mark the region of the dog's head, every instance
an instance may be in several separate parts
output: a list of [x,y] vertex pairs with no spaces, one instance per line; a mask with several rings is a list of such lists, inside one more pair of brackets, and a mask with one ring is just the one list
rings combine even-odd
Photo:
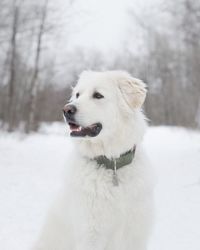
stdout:
[[92,140],[103,140],[106,138],[111,138],[118,133],[123,133],[122,129],[127,129],[127,125],[131,125],[130,121],[133,117],[133,114],[139,110],[144,102],[146,94],[146,85],[141,80],[131,77],[127,72],[121,71],[110,71],[100,72],[86,71],[81,74],[78,82],[73,91],[72,96],[68,104],[65,105],[63,109],[64,116],[70,128],[70,135],[73,137]]

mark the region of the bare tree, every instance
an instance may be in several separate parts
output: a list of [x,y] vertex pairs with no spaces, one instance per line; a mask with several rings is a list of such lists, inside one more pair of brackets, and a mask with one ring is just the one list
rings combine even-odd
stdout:
[[[134,65],[129,70],[133,73],[135,67],[148,84],[149,89],[149,93],[146,104],[147,115],[152,118],[154,124],[181,125],[192,127],[197,127],[199,119],[200,87],[199,81],[200,77],[200,4],[198,0],[179,0],[168,2],[165,11],[169,18],[168,23],[164,25],[161,20],[162,27],[151,20],[151,9],[146,18],[142,18],[140,15],[136,15],[134,10],[129,12],[132,18],[131,20],[143,30],[143,41],[147,41],[144,45],[147,52],[143,57],[143,61]],[[129,40],[131,43],[131,38],[135,39],[135,32],[132,37],[129,31]],[[134,56],[130,53],[130,56],[134,62]],[[149,22],[145,22],[148,18]],[[127,65],[131,66],[127,61]]]
[[35,129],[35,110],[36,106],[37,90],[38,85],[39,67],[42,49],[42,41],[45,31],[45,26],[47,15],[48,5],[48,1],[50,0],[45,0],[44,3],[41,14],[41,19],[38,32],[36,49],[36,53],[35,58],[33,75],[31,80],[30,87],[30,99],[28,105],[28,118],[26,126],[26,132],[29,133],[30,131]]
[[8,106],[7,104],[8,110],[8,123],[9,125],[8,130],[11,131],[13,130],[14,122],[14,106],[13,102],[14,96],[16,76],[16,65],[17,49],[16,38],[18,30],[19,16],[19,7],[16,1],[16,0],[13,3],[13,17],[11,34],[10,45],[10,73],[8,83]]

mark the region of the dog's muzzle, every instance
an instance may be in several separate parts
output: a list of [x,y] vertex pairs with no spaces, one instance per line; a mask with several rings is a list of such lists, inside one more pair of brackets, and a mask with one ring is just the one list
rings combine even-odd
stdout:
[[76,106],[70,104],[66,104],[63,109],[63,114],[69,126],[70,130],[70,135],[73,137],[87,137],[85,136],[91,137],[95,137],[99,134],[102,129],[102,124],[98,122],[91,125],[85,127],[78,124],[76,120],[75,119],[75,115],[77,111],[77,110]]

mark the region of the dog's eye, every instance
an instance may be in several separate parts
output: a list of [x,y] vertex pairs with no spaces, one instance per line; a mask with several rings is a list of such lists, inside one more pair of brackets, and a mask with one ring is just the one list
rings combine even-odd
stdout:
[[77,98],[81,95],[79,93],[76,93],[76,98]]
[[98,92],[96,92],[93,94],[93,98],[99,99],[104,98],[104,96]]

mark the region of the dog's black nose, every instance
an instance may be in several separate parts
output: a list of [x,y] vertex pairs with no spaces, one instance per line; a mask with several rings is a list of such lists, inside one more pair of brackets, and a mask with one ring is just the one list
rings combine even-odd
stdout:
[[63,109],[63,113],[66,119],[68,120],[73,119],[73,117],[75,114],[77,110],[77,108],[73,105],[67,104],[69,105],[65,105]]

